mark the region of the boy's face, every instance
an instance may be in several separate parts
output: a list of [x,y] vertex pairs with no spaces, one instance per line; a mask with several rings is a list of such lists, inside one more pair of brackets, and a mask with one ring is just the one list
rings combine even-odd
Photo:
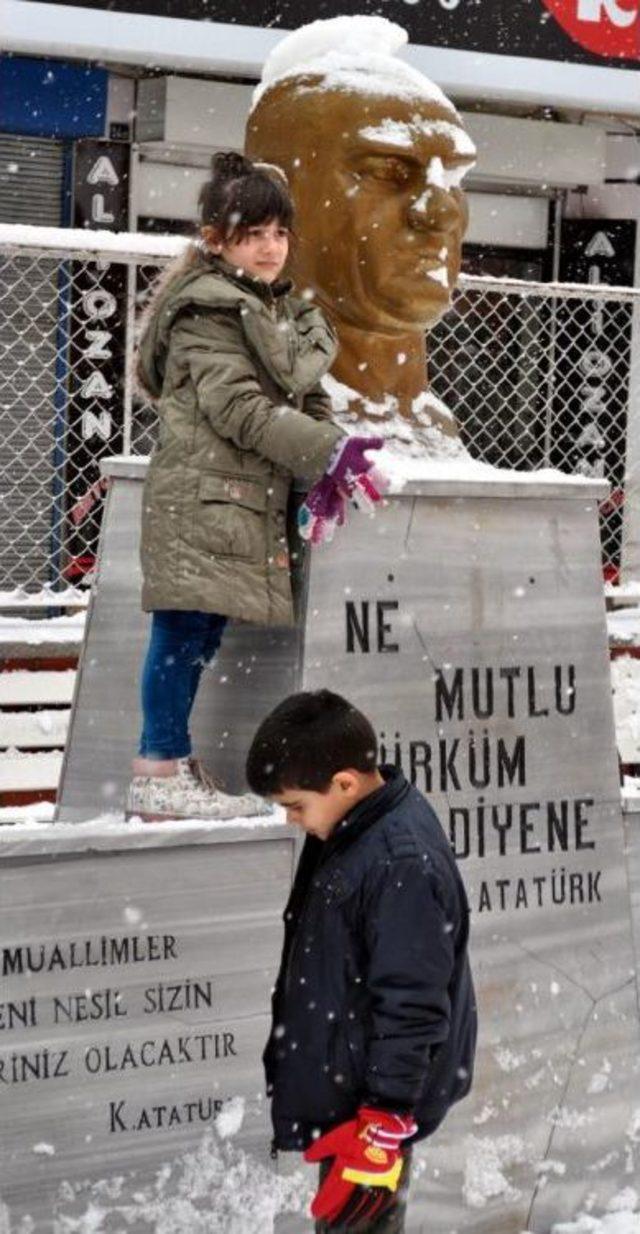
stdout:
[[296,788],[283,789],[271,797],[273,801],[285,808],[287,815],[287,822],[322,840],[327,840],[337,825],[364,795],[361,781],[365,778],[358,772],[344,771],[335,774],[327,790],[323,792]]

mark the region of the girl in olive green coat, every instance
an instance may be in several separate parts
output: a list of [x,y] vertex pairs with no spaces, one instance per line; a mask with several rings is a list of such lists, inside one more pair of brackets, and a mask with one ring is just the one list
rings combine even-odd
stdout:
[[[233,153],[214,156],[212,177],[201,194],[202,222],[199,240],[166,276],[149,309],[138,352],[138,381],[159,408],[160,438],[145,483],[142,526],[143,607],[152,613],[151,637],[142,676],[143,730],[128,797],[128,812],[149,819],[184,817],[224,818],[261,812],[264,806],[253,796],[230,797],[222,793],[191,753],[189,719],[203,665],[215,655],[228,617],[281,626],[293,620],[286,519],[290,484],[295,475],[316,483],[344,452],[346,438],[331,421],[329,402],[319,383],[334,359],[337,339],[318,308],[290,294],[291,285],[279,277],[286,262],[293,211],[283,174]],[[352,482],[372,466],[361,453],[370,443],[359,438],[360,452],[348,475]],[[322,513],[330,478],[315,485]]]

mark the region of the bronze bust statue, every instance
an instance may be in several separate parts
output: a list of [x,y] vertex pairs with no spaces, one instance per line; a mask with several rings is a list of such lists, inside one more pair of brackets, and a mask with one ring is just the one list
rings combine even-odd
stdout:
[[[337,329],[341,347],[331,376],[357,394],[348,404],[351,415],[383,421],[400,415],[422,429],[430,423],[449,436],[458,437],[455,419],[426,393],[428,386],[425,332],[446,310],[459,273],[467,212],[460,186],[463,174],[474,163],[475,149],[454,107],[431,81],[389,52],[406,41],[405,31],[382,18],[357,17],[315,22],[283,40],[275,49],[271,80],[268,62],[246,130],[246,154],[276,164],[286,172],[296,206],[298,238],[293,247],[291,272],[299,290],[312,292]],[[315,58],[304,60],[309,38],[325,47]],[[356,45],[344,45],[348,22]],[[303,61],[296,64],[296,39]]]

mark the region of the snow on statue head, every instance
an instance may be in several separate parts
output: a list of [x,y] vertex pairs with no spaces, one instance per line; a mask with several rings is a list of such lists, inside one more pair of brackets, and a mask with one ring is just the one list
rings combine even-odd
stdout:
[[345,16],[313,22],[284,38],[268,57],[247,125],[246,153],[277,164],[287,172],[297,215],[292,271],[299,290],[311,289],[338,331],[341,349],[333,371],[333,390],[351,419],[372,419],[391,436],[425,442],[435,450],[446,434],[450,453],[459,446],[454,418],[427,390],[425,329],[433,325],[447,308],[459,271],[467,213],[460,186],[463,174],[474,162],[475,149],[453,105],[434,83],[396,55],[407,41],[406,31],[383,17]]

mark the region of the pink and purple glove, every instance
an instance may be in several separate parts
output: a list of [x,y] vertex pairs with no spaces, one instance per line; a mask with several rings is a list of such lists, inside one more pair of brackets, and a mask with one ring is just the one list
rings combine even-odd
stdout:
[[298,527],[301,537],[314,545],[332,541],[336,527],[344,524],[346,512],[346,501],[344,495],[338,490],[332,477],[326,474],[310,490],[298,510]]
[[373,462],[366,457],[365,451],[382,449],[384,438],[347,436],[335,447],[324,475],[310,490],[298,511],[298,525],[301,537],[315,545],[332,540],[336,527],[345,523],[346,501],[351,499],[357,507],[371,510],[380,501],[387,487],[387,480],[375,467]]

